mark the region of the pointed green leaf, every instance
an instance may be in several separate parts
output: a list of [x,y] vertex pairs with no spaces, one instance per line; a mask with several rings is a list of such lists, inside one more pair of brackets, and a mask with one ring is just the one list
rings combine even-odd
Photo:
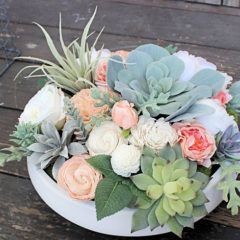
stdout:
[[134,213],[132,219],[132,224],[131,231],[132,233],[137,231],[139,230],[146,229],[144,228],[148,227],[148,215],[151,209],[137,209]]
[[135,175],[131,177],[131,179],[136,186],[141,190],[147,190],[147,187],[150,185],[154,185],[158,183],[154,180],[154,179],[149,176],[145,174],[137,174],[139,175]]

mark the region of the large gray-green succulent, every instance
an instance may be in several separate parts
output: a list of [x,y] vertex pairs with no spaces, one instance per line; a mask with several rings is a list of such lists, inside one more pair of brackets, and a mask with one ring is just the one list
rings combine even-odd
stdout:
[[34,143],[28,147],[28,150],[31,151],[31,156],[27,157],[33,164],[38,165],[41,169],[45,169],[51,164],[53,164],[52,175],[56,179],[58,171],[60,167],[65,161],[67,159],[71,156],[80,154],[87,153],[87,151],[85,147],[82,143],[78,141],[72,142],[72,138],[77,128],[72,119],[66,123],[64,127],[61,136],[56,127],[50,122],[44,122],[41,126],[41,133],[35,135],[36,143]]
[[191,119],[206,114],[210,114],[214,109],[196,103],[199,99],[211,97],[221,90],[224,83],[224,76],[217,71],[210,69],[205,69],[200,71],[189,81],[177,81],[184,70],[185,66],[182,60],[175,56],[170,54],[167,50],[159,46],[151,44],[147,44],[138,47],[129,53],[128,57],[125,64],[120,56],[116,55],[112,57],[108,64],[107,75],[107,81],[110,88],[121,93],[122,97],[130,102],[134,103],[138,110],[144,114],[150,115],[156,117],[163,115],[169,121],[177,121]]
[[136,231],[150,226],[151,231],[160,225],[162,226],[166,224],[171,230],[171,231],[180,236],[184,227],[193,227],[195,217],[203,216],[207,214],[204,204],[208,201],[203,192],[203,190],[207,185],[209,178],[204,174],[197,171],[197,163],[189,160],[183,157],[180,146],[177,144],[172,148],[168,145],[157,154],[149,149],[145,149],[141,158],[141,169],[143,173],[138,174],[132,177],[132,181],[140,190],[145,191],[147,196],[153,201],[149,202],[143,201],[141,199],[137,200],[136,207],[140,208],[133,214],[132,231]]

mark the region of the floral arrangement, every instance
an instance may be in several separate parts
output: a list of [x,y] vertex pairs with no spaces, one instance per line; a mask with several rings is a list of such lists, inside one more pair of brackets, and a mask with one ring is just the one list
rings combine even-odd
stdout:
[[95,12],[84,30],[80,43],[77,38],[67,47],[63,40],[60,20],[59,31],[62,54],[57,50],[49,34],[39,25],[45,36],[56,62],[30,57],[24,59],[38,61],[40,65],[27,66],[33,69],[29,77],[43,78],[46,82],[39,92],[28,102],[10,139],[15,145],[0,151],[0,165],[13,160],[20,160],[25,157],[33,164],[44,170],[52,178],[73,198],[82,201],[95,200],[97,219],[100,220],[127,207],[136,209],[132,219],[132,232],[148,227],[152,230],[159,226],[167,225],[171,231],[180,236],[184,227],[193,227],[194,217],[205,216],[207,213],[205,205],[208,201],[203,191],[207,185],[211,176],[217,169],[221,168],[223,179],[218,185],[233,214],[237,214],[240,203],[238,192],[240,182],[231,176],[240,173],[240,135],[237,122],[240,111],[240,82],[232,83],[232,78],[225,73],[219,71],[215,65],[200,57],[196,57],[185,51],[177,51],[172,45],[165,48],[152,44],[142,45],[131,51],[122,50],[113,52],[103,48],[94,50],[99,36],[90,48],[87,42],[90,26],[94,18]]

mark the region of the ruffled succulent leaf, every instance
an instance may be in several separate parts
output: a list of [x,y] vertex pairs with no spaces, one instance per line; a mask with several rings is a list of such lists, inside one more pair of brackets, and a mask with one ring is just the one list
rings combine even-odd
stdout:
[[60,156],[61,157],[58,157],[56,161],[54,163],[51,171],[52,175],[53,178],[56,179],[57,179],[58,173],[60,169],[66,160],[64,157]]
[[73,142],[69,144],[68,150],[70,155],[77,155],[86,154],[87,152],[87,151],[86,147],[81,144],[82,143],[77,142]]
[[162,58],[170,55],[168,50],[157,45],[151,44],[145,44],[143,45],[142,45],[136,48],[136,50],[146,53],[151,56],[154,61],[156,61]]
[[[193,84],[192,82],[187,82],[181,83],[177,81],[184,70],[184,63],[178,57],[169,54],[165,49],[152,44],[141,46],[129,53],[126,63],[122,64],[120,59],[117,61],[110,61],[108,65],[107,80],[111,88],[121,93],[122,97],[130,102],[134,103],[136,108],[145,115],[156,117],[160,115],[170,118],[166,120],[173,119],[178,116],[188,112],[191,106],[200,99],[211,97],[213,93],[213,89],[218,87],[208,86],[204,83]],[[193,111],[183,118],[183,119],[196,117],[202,115],[202,109],[191,111]],[[211,72],[204,72],[207,75],[216,76]],[[206,79],[209,77],[204,75]]]
[[193,229],[194,227],[194,219],[190,217],[186,217],[178,215],[176,215],[176,219],[179,224],[183,226],[188,227]]
[[193,76],[191,80],[190,81],[195,85],[200,86],[202,85],[209,86],[211,87],[213,92],[213,96],[220,92],[223,87],[225,83],[225,78],[220,72],[210,69],[205,69],[201,70]]

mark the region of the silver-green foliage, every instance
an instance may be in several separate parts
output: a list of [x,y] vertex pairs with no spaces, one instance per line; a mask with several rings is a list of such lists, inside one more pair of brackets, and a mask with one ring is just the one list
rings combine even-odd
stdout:
[[[70,45],[66,46],[63,39],[62,32],[61,17],[60,15],[59,30],[59,34],[63,55],[60,54],[50,36],[44,28],[40,25],[36,23],[36,24],[42,31],[47,41],[48,46],[57,63],[48,60],[32,57],[20,57],[23,59],[40,62],[42,65],[36,65],[28,66],[22,69],[17,76],[23,71],[27,69],[34,69],[28,77],[47,77],[48,80],[55,83],[56,85],[73,93],[77,92],[84,88],[94,86],[93,72],[99,59],[100,53],[95,60],[91,59],[92,52],[101,33],[97,37],[95,41],[91,47],[88,46],[87,41],[89,34],[89,30],[96,13],[96,9],[93,15],[87,24],[83,32],[80,43],[78,43],[78,39],[75,39]],[[39,70],[42,74],[38,75]]]
[[174,55],[170,55],[167,50],[159,46],[151,44],[147,44],[138,47],[129,54],[125,64],[121,57],[117,55],[113,56],[108,63],[107,76],[107,80],[109,87],[121,93],[122,97],[130,102],[134,103],[138,110],[144,114],[154,117],[161,115],[168,116],[167,120],[176,121],[191,119],[202,115],[211,113],[212,108],[200,105],[196,106],[195,103],[200,99],[211,97],[221,90],[224,83],[224,77],[217,71],[209,69],[201,70],[189,81],[180,82],[178,80],[184,69],[184,63]]
[[74,133],[75,129],[72,125],[65,124],[61,136],[56,127],[50,122],[44,122],[41,126],[41,132],[35,136],[36,142],[31,145],[27,148],[32,154],[27,158],[34,164],[40,166],[41,169],[45,169],[51,164],[53,164],[53,174],[54,178],[56,178],[58,170],[65,160],[70,158],[70,156],[87,153],[85,146],[81,142],[75,141],[77,142],[72,142],[72,137]]
[[35,135],[38,133],[39,127],[30,123],[20,123],[14,127],[16,128],[10,136],[10,141],[14,143],[15,145],[7,148],[1,149],[0,154],[0,166],[3,166],[6,162],[13,161],[19,161],[23,159],[24,157],[28,156],[29,152],[26,148],[35,142],[36,142]]
[[149,149],[145,148],[141,160],[141,167],[142,173],[136,175],[132,177],[132,181],[140,190],[145,191],[147,196],[152,199],[151,203],[140,200],[142,199],[137,200],[136,205],[139,209],[134,213],[132,223],[132,231],[136,231],[150,226],[151,231],[152,230],[159,226],[167,225],[171,231],[180,236],[184,227],[189,227],[193,228],[194,221],[194,217],[205,216],[207,212],[204,204],[208,201],[203,191],[209,180],[208,176],[197,171],[197,163],[190,161],[182,156],[181,147],[177,144],[172,148],[168,145],[157,154]]

